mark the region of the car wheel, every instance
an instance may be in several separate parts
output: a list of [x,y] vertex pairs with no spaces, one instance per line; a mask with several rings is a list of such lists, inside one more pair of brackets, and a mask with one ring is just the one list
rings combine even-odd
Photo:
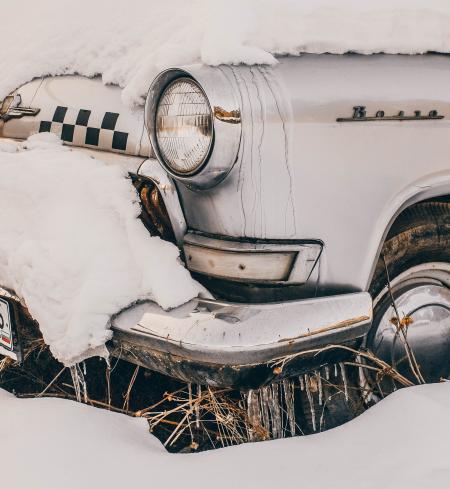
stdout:
[[[413,383],[438,382],[442,379],[448,379],[450,374],[450,202],[425,202],[410,207],[400,216],[386,239],[374,276],[370,290],[374,299],[374,321],[366,340],[366,347],[379,358],[394,368]],[[397,388],[396,383],[389,375],[382,377],[378,374],[376,383],[385,393]]]

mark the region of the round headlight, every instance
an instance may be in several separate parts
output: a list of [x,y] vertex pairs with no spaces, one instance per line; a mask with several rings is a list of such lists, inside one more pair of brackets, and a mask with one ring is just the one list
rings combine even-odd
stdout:
[[210,155],[213,139],[213,115],[209,102],[200,86],[191,78],[183,77],[172,81],[164,90],[158,102],[155,117],[155,135],[158,148],[161,157],[168,169],[176,174],[186,176],[198,172]]

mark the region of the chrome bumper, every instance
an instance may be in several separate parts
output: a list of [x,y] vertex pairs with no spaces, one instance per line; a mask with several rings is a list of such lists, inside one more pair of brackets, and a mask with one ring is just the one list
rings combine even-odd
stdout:
[[[254,387],[272,380],[275,375],[291,376],[330,362],[330,352],[325,355],[307,353],[331,344],[355,344],[369,329],[372,319],[372,301],[368,292],[272,304],[251,305],[230,303],[204,299],[197,299],[168,313],[153,303],[143,303],[123,311],[112,319],[113,339],[110,346],[112,353],[132,362],[188,382],[194,382],[223,387]],[[271,365],[273,361],[303,352],[281,372],[275,373]],[[332,360],[339,360],[340,350],[331,354],[338,356]]]

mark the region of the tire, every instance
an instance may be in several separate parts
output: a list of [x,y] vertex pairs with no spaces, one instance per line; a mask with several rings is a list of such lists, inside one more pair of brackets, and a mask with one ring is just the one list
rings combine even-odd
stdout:
[[[409,208],[401,214],[386,238],[374,275],[370,289],[374,302],[374,321],[366,341],[366,347],[384,361],[390,364],[413,383],[436,382],[450,376],[450,201],[419,203]],[[389,391],[397,387],[396,382],[384,379],[381,387]]]

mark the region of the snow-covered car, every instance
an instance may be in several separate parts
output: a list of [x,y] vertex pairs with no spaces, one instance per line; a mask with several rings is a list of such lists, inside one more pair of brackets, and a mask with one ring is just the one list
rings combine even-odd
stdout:
[[[68,76],[37,79],[21,87],[2,102],[0,137],[19,141],[39,132],[53,132],[75,150],[99,155],[106,162],[126,167],[141,199],[143,221],[150,233],[177,244],[187,268],[205,288],[203,296],[169,312],[151,302],[137,303],[111,318],[113,337],[108,347],[115,356],[186,381],[225,387],[254,387],[279,378],[296,375],[345,359],[363,345],[400,370],[405,362],[405,335],[426,380],[449,377],[450,339],[450,69],[447,55],[325,55],[279,56],[276,66],[186,66],[163,71],[151,84],[145,108],[129,109],[122,104],[119,87],[103,85],[100,79]],[[5,292],[0,300],[1,346],[12,351],[16,346],[14,299]],[[98,192],[109,192],[98,181]]]

